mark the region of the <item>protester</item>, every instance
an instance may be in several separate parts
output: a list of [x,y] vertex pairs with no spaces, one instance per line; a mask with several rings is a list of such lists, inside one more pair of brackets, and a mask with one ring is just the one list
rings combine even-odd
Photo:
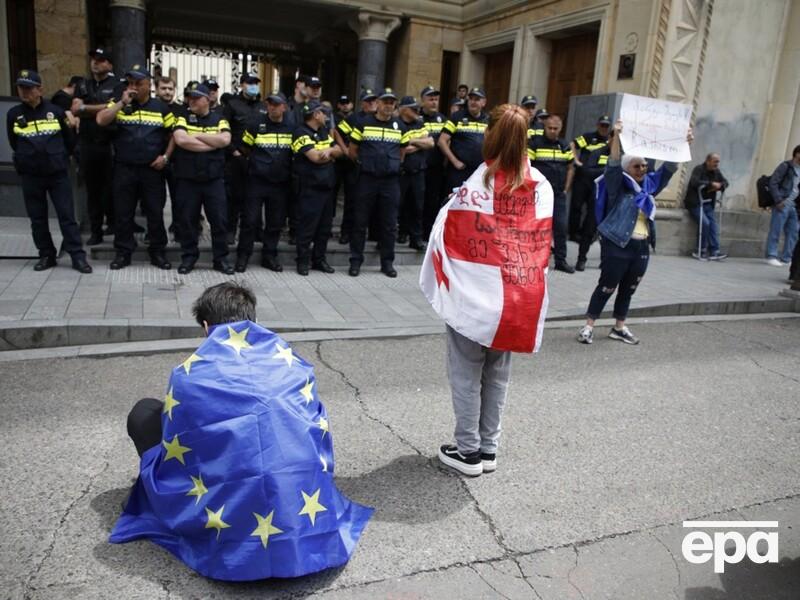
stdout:
[[[792,254],[798,239],[798,226],[797,199],[800,192],[800,144],[793,149],[791,160],[784,161],[778,165],[772,174],[769,181],[770,192],[775,203],[773,207],[766,247],[767,263],[772,266],[789,266],[792,261]],[[779,241],[782,231],[784,235],[783,251],[779,260],[778,253]]]
[[684,204],[694,221],[699,224],[702,247],[699,255],[694,254],[695,258],[713,260],[724,260],[728,255],[720,251],[719,230],[715,215],[715,209],[718,193],[723,191],[728,187],[729,183],[719,170],[720,156],[716,153],[709,153],[704,162],[694,167],[689,182],[684,200]]
[[511,368],[511,352],[535,352],[540,346],[547,303],[547,271],[552,233],[553,190],[544,176],[527,163],[528,114],[523,107],[505,104],[494,109],[490,115],[483,148],[484,161],[462,186],[464,193],[454,194],[448,206],[441,210],[434,225],[420,277],[421,288],[436,311],[447,323],[447,358],[455,421],[455,444],[442,445],[437,455],[442,463],[466,475],[475,476],[496,470],[496,456],[501,430],[501,418],[507,395]]
[[[631,155],[621,156],[620,135],[623,125],[621,120],[617,120],[611,140],[609,157],[604,176],[598,183],[598,197],[595,209],[601,246],[601,272],[598,284],[591,298],[587,312],[587,321],[578,334],[578,342],[592,344],[594,325],[612,294],[617,291],[613,314],[616,321],[609,334],[610,338],[629,344],[638,344],[640,340],[631,333],[625,322],[632,297],[647,270],[650,246],[655,247],[655,198],[667,185],[677,168],[676,163],[666,162],[654,173],[647,174],[648,165],[644,158]],[[693,136],[691,129],[687,132],[687,141],[691,143]]]
[[193,306],[194,317],[209,336],[190,357],[172,370],[164,403],[150,397],[139,401],[128,415],[128,432],[141,459],[139,475],[109,540],[116,544],[144,538],[162,546],[194,570],[213,579],[243,581],[275,577],[296,577],[347,563],[373,511],[351,501],[339,492],[333,480],[334,456],[328,414],[320,400],[312,365],[293,353],[286,341],[256,323],[256,300],[251,290],[229,281],[207,288]]

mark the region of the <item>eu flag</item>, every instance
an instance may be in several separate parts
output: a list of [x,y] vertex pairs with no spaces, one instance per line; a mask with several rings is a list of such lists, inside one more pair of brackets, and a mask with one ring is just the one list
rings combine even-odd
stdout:
[[140,473],[126,507],[112,530],[110,541],[117,544],[145,537],[168,550],[197,572],[214,579],[243,581],[274,577],[294,577],[346,564],[373,510],[350,501],[335,487],[333,447],[326,410],[320,401],[312,365],[296,355],[278,335],[254,323],[245,321],[215,326],[201,346],[185,362],[173,369],[166,395],[162,419],[163,443],[146,451],[141,458]]

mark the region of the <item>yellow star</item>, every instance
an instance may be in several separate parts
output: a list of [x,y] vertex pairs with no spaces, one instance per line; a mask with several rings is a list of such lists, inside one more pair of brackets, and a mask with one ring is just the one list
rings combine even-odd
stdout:
[[187,375],[190,373],[191,367],[194,362],[197,362],[206,359],[194,353],[181,364],[184,368]]
[[237,355],[240,355],[242,349],[248,349],[252,347],[246,340],[246,336],[249,329],[248,327],[237,333],[231,326],[227,326],[229,338],[221,342],[222,344],[231,346],[236,351]]
[[172,409],[181,403],[173,397],[173,387],[171,386],[165,398],[164,403],[164,407],[162,413],[168,414],[169,420],[172,420]]
[[318,424],[320,428],[323,432],[322,437],[324,437],[325,433],[329,431],[329,427],[328,422],[324,417],[320,417],[320,422],[319,420]]
[[192,450],[190,448],[181,446],[179,440],[177,433],[169,443],[164,440],[161,441],[166,451],[166,455],[164,459],[165,462],[171,458],[175,458],[183,465],[185,465],[183,454]]
[[304,506],[298,514],[299,516],[305,514],[309,516],[312,526],[315,524],[316,513],[324,511],[328,509],[319,503],[320,488],[310,496],[301,490],[304,502]]
[[193,487],[186,495],[192,496],[196,496],[196,504],[198,504],[202,496],[208,492],[208,490],[205,485],[200,474],[198,474],[198,477],[190,476],[193,483]]
[[307,379],[307,384],[299,391],[305,399],[307,406],[313,399],[312,390],[314,383]]
[[291,367],[293,360],[299,360],[294,356],[290,347],[283,347],[277,343],[276,344],[277,353],[271,358],[277,359],[281,359],[286,360],[287,366]]
[[256,536],[260,537],[264,548],[267,548],[269,536],[275,534],[281,533],[284,531],[272,525],[272,521],[274,513],[274,509],[265,517],[261,517],[258,513],[253,513],[253,515],[256,519],[258,523],[257,527],[251,534],[251,536]]
[[207,521],[205,528],[215,528],[217,531],[217,539],[219,539],[219,535],[222,529],[230,527],[231,526],[222,520],[222,514],[224,510],[224,504],[219,510],[215,512],[206,507]]

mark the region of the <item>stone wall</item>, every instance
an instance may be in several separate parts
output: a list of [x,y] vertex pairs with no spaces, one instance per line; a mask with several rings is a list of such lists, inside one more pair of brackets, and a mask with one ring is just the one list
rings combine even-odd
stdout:
[[50,95],[65,85],[73,74],[87,74],[88,60],[88,25],[85,0],[34,0],[38,70],[43,78],[43,88],[46,95]]
[[397,40],[393,40],[395,63],[387,66],[387,81],[393,84],[400,93],[417,96],[422,88],[428,85],[441,86],[442,55],[444,51],[461,51],[462,41],[462,34],[460,30],[447,25],[412,18],[402,27]]

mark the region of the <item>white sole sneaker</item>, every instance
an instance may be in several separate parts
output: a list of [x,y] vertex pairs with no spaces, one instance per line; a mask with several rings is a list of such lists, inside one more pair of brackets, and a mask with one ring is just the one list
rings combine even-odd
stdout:
[[[462,455],[456,451],[454,446],[443,446],[439,448],[438,456],[439,460],[445,465],[454,469],[465,475],[474,477],[483,474],[483,467],[480,459],[474,464],[467,463]],[[453,449],[452,455],[447,453],[444,449]]]
[[786,265],[776,258],[768,258],[766,261],[767,264],[771,266],[778,267],[782,267]]
[[496,471],[497,467],[497,462],[496,457],[493,459],[485,459],[483,457],[481,461],[483,473],[490,473]]

